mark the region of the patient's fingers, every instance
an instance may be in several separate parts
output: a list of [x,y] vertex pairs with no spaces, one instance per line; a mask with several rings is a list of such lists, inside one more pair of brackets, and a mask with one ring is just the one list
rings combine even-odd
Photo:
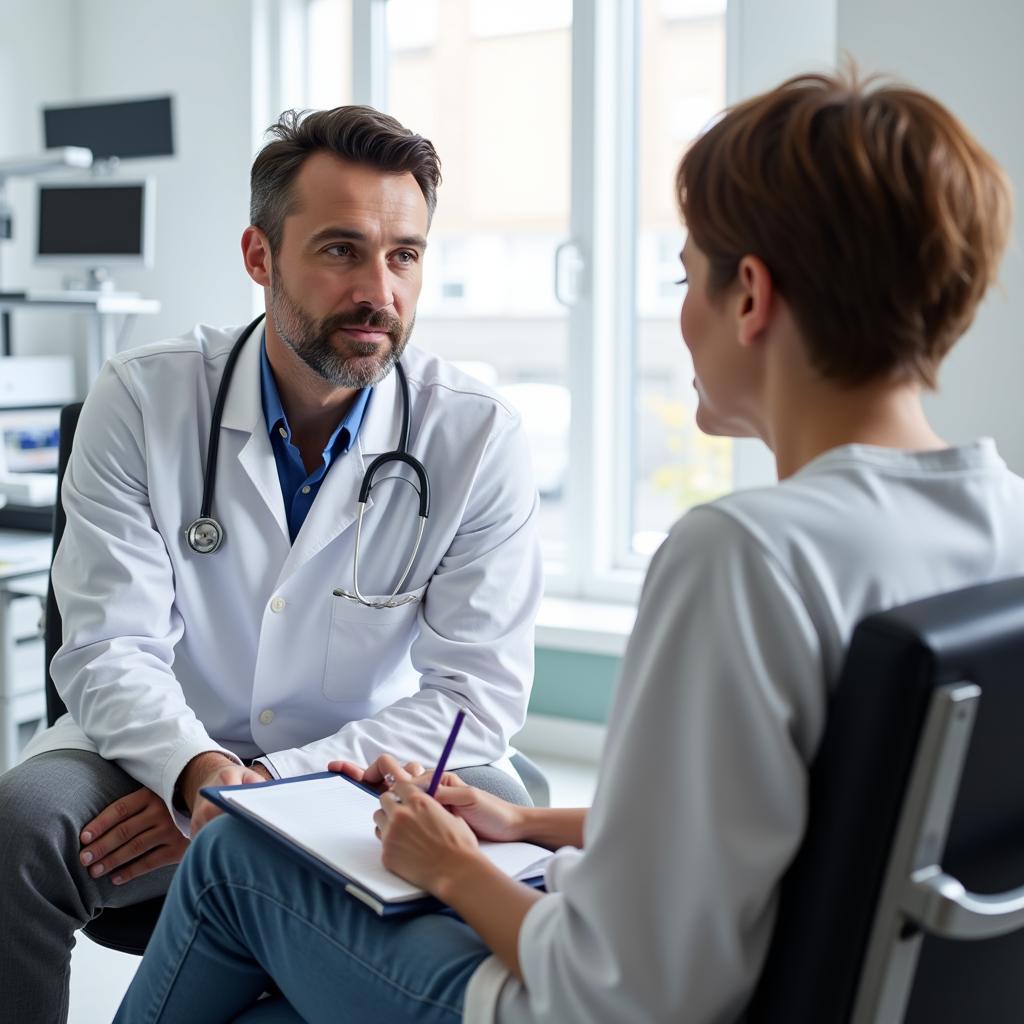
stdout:
[[365,770],[363,767],[351,762],[343,760],[336,760],[328,763],[327,770],[334,773],[343,774],[357,781],[363,781]]
[[404,777],[404,770],[396,758],[388,753],[379,756],[367,769],[364,775],[364,781],[370,783],[377,784],[385,781],[385,776],[392,775],[397,779]]
[[[453,772],[446,771],[442,775],[439,785],[446,787],[460,787],[469,789],[473,788],[459,776]],[[432,778],[432,773],[424,772],[423,774],[415,777],[412,781],[422,788],[428,788]]]
[[347,776],[378,791],[389,788],[399,782],[409,781],[425,774],[425,769],[418,762],[412,761],[403,766],[393,755],[383,754],[367,767],[363,768],[349,761],[339,760],[329,762],[327,770]]

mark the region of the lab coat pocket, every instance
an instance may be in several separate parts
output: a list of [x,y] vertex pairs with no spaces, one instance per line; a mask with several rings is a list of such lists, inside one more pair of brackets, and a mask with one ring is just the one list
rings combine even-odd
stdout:
[[[408,660],[408,652],[415,635],[419,610],[426,585],[405,594],[396,595],[396,599],[413,596],[420,599],[396,607],[374,608],[343,597],[334,597],[332,616],[323,680],[323,694],[331,701],[372,701],[375,692],[388,689],[388,683]],[[367,601],[385,601],[387,596],[367,596]]]

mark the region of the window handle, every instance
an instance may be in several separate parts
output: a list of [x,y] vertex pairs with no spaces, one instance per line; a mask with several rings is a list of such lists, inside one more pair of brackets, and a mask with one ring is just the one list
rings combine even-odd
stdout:
[[573,240],[566,240],[558,245],[554,252],[554,294],[558,302],[567,307],[573,307],[578,300],[585,266],[584,258],[579,246]]

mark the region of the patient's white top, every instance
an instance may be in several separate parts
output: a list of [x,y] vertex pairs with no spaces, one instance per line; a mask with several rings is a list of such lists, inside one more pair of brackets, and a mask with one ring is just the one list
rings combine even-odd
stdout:
[[829,451],[777,486],[735,493],[689,512],[677,523],[652,561],[618,683],[595,802],[585,828],[585,853],[566,849],[553,859],[547,875],[551,891],[526,914],[518,944],[525,986],[510,976],[494,956],[485,961],[470,980],[464,1013],[466,1021],[566,1023],[727,1022],[737,1018],[753,989],[772,933],[778,882],[800,843],[805,824],[807,769],[823,733],[827,693],[835,683],[852,629],[866,614],[936,593],[1024,572],[1024,481],[1007,470],[990,439],[961,447],[920,454],[851,444]]

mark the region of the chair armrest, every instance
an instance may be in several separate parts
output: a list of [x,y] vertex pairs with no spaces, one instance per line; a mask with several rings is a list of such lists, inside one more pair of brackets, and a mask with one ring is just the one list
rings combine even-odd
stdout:
[[947,874],[937,865],[931,865],[913,872],[904,898],[902,910],[908,918],[927,932],[944,938],[965,940],[993,938],[1024,928],[1024,886],[999,894],[978,894],[970,892],[955,878]]

